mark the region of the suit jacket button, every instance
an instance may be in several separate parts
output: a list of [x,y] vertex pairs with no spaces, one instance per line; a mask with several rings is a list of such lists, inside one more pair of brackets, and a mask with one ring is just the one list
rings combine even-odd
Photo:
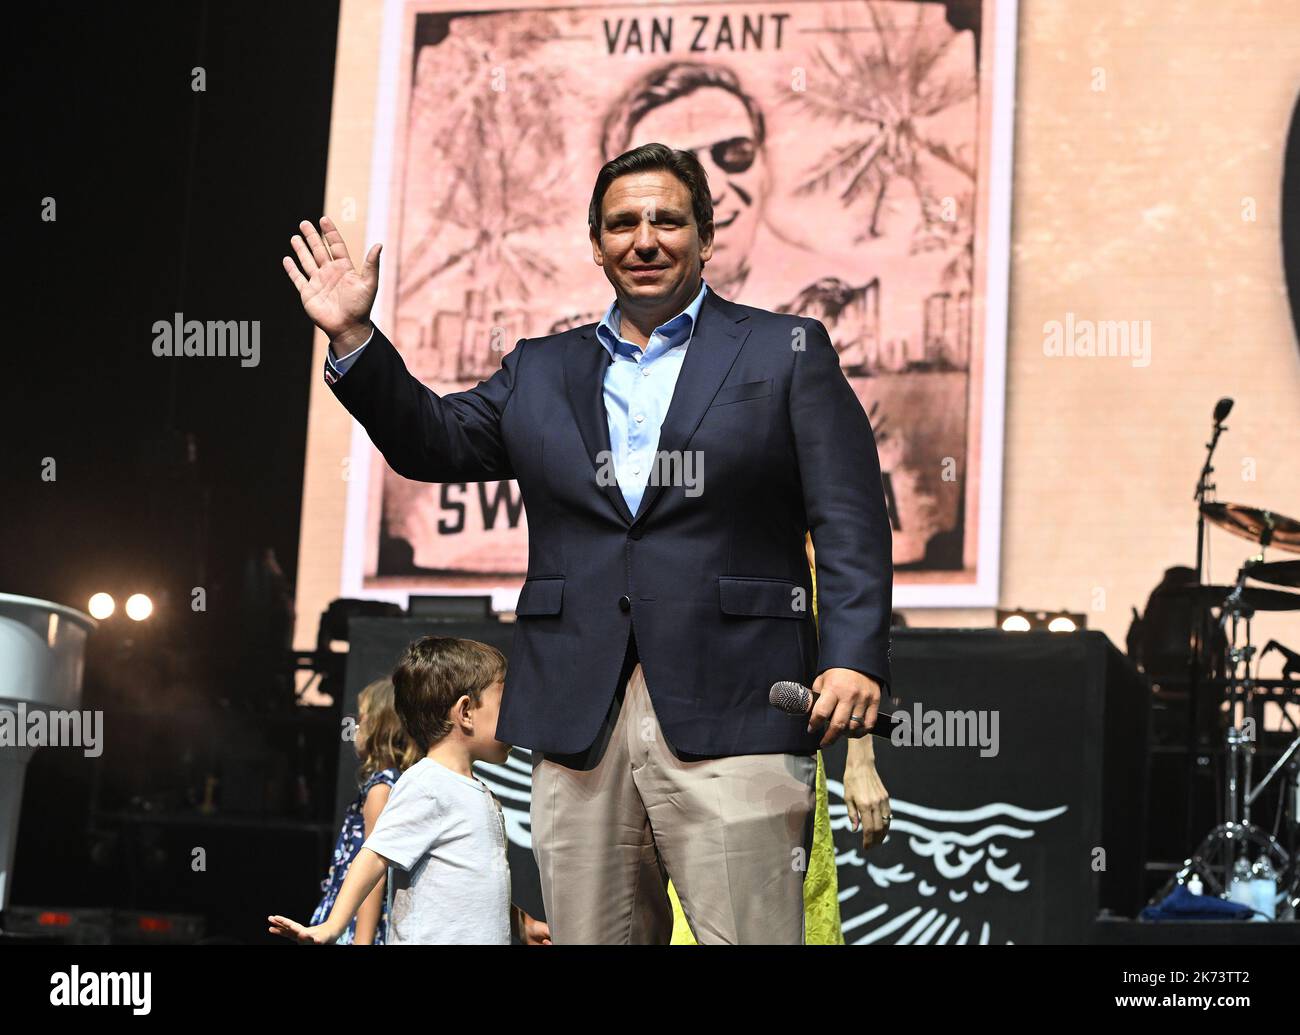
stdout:
[[625,613],[630,612],[631,608],[631,599],[627,594],[620,597],[618,602],[620,610]]

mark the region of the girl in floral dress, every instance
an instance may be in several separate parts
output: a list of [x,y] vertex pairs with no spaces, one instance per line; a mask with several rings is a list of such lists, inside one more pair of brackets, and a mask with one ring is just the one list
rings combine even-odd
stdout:
[[[420,754],[406,734],[394,706],[394,689],[390,680],[385,679],[369,684],[359,695],[355,747],[360,760],[358,796],[346,811],[327,877],[320,883],[323,896],[311,919],[313,925],[321,923],[329,914],[352,860],[370,833],[401,772],[419,759]],[[365,901],[337,944],[384,944],[387,930],[387,881],[382,879]]]

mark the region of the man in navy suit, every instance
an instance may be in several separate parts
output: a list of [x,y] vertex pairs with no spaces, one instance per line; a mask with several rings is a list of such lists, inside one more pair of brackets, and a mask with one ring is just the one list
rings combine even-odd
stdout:
[[[603,321],[519,342],[492,377],[469,390],[439,397],[415,378],[369,316],[378,287],[380,244],[355,268],[333,221],[304,222],[284,265],[310,317],[330,338],[325,378],[398,475],[434,483],[517,479],[528,515],[529,553],[497,736],[533,751],[531,830],[554,942],[666,943],[672,926],[665,884],[670,876],[699,942],[800,943],[803,935],[802,877],[811,839],[817,746],[870,730],[890,674],[891,538],[872,429],[820,321],[734,304],[711,291],[702,276],[713,245],[712,203],[705,173],[693,154],[650,143],[612,159],[598,173],[588,214],[593,257],[615,290]],[[776,680],[799,680],[819,694],[810,716],[785,715],[767,703]],[[804,532],[810,529],[816,553],[820,641],[812,617]]]

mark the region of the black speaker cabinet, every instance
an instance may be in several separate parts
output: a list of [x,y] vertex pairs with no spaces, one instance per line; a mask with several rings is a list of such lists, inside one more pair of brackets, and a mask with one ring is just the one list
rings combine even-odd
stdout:
[[863,854],[860,835],[849,831],[843,803],[844,744],[826,752],[845,938],[848,943],[1086,943],[1100,909],[1131,917],[1141,908],[1147,767],[1145,761],[1149,697],[1144,680],[1101,633],[1004,633],[998,630],[901,630],[894,630],[894,709],[910,716],[909,743],[875,740],[878,771],[891,798],[893,820],[889,840]]

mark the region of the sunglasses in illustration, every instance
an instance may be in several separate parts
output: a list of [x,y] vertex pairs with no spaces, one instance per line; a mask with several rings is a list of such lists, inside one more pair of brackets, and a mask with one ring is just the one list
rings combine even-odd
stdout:
[[[713,163],[725,172],[733,174],[742,173],[750,169],[754,162],[756,154],[756,143],[752,137],[742,136],[720,141],[708,146],[708,150]],[[684,148],[697,158],[701,148]]]

